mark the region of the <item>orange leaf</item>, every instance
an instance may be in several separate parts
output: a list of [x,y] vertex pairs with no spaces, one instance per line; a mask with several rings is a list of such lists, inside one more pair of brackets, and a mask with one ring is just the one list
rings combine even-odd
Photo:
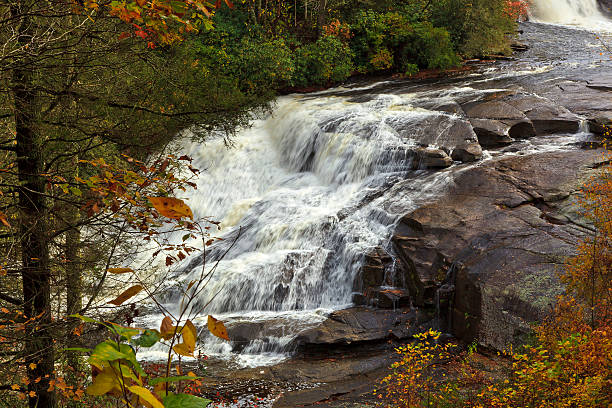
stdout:
[[108,303],[113,304],[117,306],[119,306],[125,302],[127,300],[139,293],[144,288],[140,285],[135,285],[126,290],[113,300],[108,302]]
[[193,219],[193,215],[192,211],[189,206],[179,199],[167,197],[147,197],[157,211],[163,216],[173,219],[181,219],[185,217]]
[[226,329],[223,322],[218,320],[213,317],[209,315],[208,318],[208,328],[211,333],[217,337],[227,340],[230,340]]
[[10,223],[7,220],[7,218],[5,214],[1,212],[0,213],[0,222],[7,227],[11,227]]
[[170,317],[166,316],[162,321],[160,328],[161,337],[168,341],[173,336],[174,332],[174,328],[172,320]]
[[122,274],[134,272],[133,271],[131,268],[110,268],[107,270],[109,273],[116,274]]

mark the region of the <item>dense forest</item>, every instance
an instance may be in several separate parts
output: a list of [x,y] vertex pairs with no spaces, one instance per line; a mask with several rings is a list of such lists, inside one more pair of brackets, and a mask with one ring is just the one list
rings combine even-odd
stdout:
[[[209,396],[197,392],[202,373],[183,372],[176,359],[195,356],[198,332],[191,320],[200,310],[191,306],[210,278],[206,271],[184,288],[180,314],[171,314],[158,300],[160,283],[190,255],[215,243],[218,219],[196,219],[188,205],[177,197],[195,186],[195,179],[207,174],[175,149],[185,140],[203,141],[220,136],[231,149],[234,133],[270,112],[278,94],[331,87],[355,77],[412,76],[423,70],[443,71],[460,66],[465,60],[510,55],[518,20],[526,14],[526,3],[501,0],[291,0],[200,1],[0,0],[0,249],[0,407],[205,407]],[[476,391],[475,370],[451,384],[420,375],[435,361],[460,355],[432,340],[441,334],[430,330],[399,352],[402,358],[395,373],[381,383],[383,406],[531,406],[604,407],[610,402],[610,347],[611,183],[608,165],[585,188],[583,208],[598,233],[582,242],[577,256],[569,260],[563,278],[569,289],[549,320],[536,328],[531,346],[505,358],[516,365],[510,376]],[[132,297],[143,294],[165,317],[160,328],[131,328],[137,313]],[[168,359],[160,370],[148,373],[136,359],[136,349],[153,347],[158,341],[169,344]],[[216,337],[229,338],[223,323],[210,316],[207,327]],[[127,266],[145,252],[151,255],[138,270]],[[182,235],[181,244],[168,239]],[[152,272],[162,264],[168,270]]]

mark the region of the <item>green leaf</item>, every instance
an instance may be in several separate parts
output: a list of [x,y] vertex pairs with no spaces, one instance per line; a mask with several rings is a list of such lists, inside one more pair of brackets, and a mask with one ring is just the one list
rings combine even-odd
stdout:
[[133,337],[138,335],[143,332],[144,329],[135,328],[122,326],[115,323],[109,322],[111,325],[111,330],[128,341],[130,341]]
[[185,394],[168,394],[163,400],[165,408],[203,408],[208,406],[212,401],[191,395]]
[[204,378],[204,377],[182,376],[177,376],[173,377],[162,377],[153,379],[149,381],[149,385],[155,385],[161,383],[172,382],[176,382],[186,380],[196,380]]
[[137,373],[144,377],[148,376],[147,375],[142,368],[138,362],[134,351],[130,345],[126,344],[121,344],[120,347],[121,352],[126,356],[124,358],[130,362]]
[[138,377],[136,376],[131,368],[124,364],[120,364],[119,362],[115,361],[116,362],[111,362],[111,366],[115,371],[115,372],[119,374],[120,373],[124,380],[126,378],[133,380],[140,385],[142,385],[142,383]]
[[132,344],[138,346],[147,348],[152,346],[158,342],[161,338],[161,333],[156,330],[152,330],[146,329],[142,335],[132,341]]
[[89,363],[96,366],[101,369],[102,363],[106,361],[114,361],[120,359],[128,359],[129,357],[118,349],[116,344],[110,340],[106,340],[106,341],[99,344],[95,347],[92,353],[89,358]]
[[68,315],[71,317],[77,318],[85,322],[100,324],[104,324],[103,322],[95,320],[91,318],[83,316],[79,314]]
[[73,195],[78,196],[82,196],[82,191],[79,189],[75,187],[70,187],[70,191]]

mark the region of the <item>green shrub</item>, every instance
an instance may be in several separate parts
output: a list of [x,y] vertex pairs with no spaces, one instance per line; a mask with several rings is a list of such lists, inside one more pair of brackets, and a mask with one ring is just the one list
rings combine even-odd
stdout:
[[[453,49],[453,45],[451,41],[450,34],[443,28],[434,27],[431,23],[422,23],[420,24],[415,24],[414,35],[410,44],[411,52],[414,53],[414,60],[419,66],[434,69],[446,69],[460,64],[460,59]],[[407,59],[402,63],[408,64]]]
[[379,13],[369,10],[357,14],[356,19],[351,27],[354,36],[351,41],[351,46],[356,56],[356,63],[360,72],[365,73],[391,69],[402,72],[413,72],[415,64],[421,68],[436,68],[445,69],[459,64],[460,60],[454,50],[450,35],[445,28],[434,27],[430,22],[415,22],[412,16],[396,12]]
[[332,36],[325,36],[313,43],[305,45],[297,49],[295,53],[295,74],[293,82],[297,86],[320,85],[325,85],[346,80],[353,73],[353,54],[350,48],[336,37]]
[[467,57],[480,56],[501,53],[506,54],[510,52],[508,34],[514,32],[516,28],[516,23],[510,15],[505,12],[506,0],[439,0],[432,3],[431,18],[434,25],[445,28],[450,32],[452,41],[455,45],[458,52]]
[[255,89],[270,87],[277,89],[288,86],[292,79],[295,71],[295,67],[292,52],[282,39],[278,39],[258,42],[244,39],[240,44],[234,58],[236,61],[236,69],[240,70],[240,77],[247,78],[247,83],[250,88]]

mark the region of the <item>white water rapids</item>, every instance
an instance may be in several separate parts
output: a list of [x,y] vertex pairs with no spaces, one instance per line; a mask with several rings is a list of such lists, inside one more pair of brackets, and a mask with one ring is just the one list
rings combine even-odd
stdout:
[[608,31],[612,28],[612,24],[609,18],[603,15],[597,0],[531,0],[529,13],[531,20],[546,23],[560,24],[578,26],[584,28],[597,30],[604,29]]

